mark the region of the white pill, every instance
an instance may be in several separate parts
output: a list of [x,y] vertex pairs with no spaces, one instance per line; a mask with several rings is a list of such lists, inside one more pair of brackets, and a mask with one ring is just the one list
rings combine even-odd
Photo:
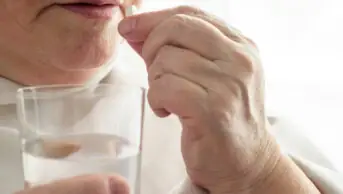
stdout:
[[125,14],[127,17],[130,16],[134,15],[137,11],[137,10],[136,6],[132,5],[133,6],[128,6],[125,10]]

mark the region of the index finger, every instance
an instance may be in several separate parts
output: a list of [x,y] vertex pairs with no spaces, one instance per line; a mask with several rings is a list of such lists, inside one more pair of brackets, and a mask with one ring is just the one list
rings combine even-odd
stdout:
[[119,32],[124,38],[130,42],[134,42],[135,43],[140,42],[144,42],[144,41],[155,27],[161,23],[166,19],[176,14],[175,9],[166,9],[168,10],[157,11],[145,13],[143,13],[131,16],[124,18],[119,24],[118,28]]
[[136,44],[139,43],[143,43],[147,38],[153,29],[167,19],[175,15],[179,14],[183,14],[197,17],[213,25],[221,31],[225,35],[235,41],[241,41],[244,39],[239,32],[234,29],[228,27],[225,22],[221,21],[215,17],[196,8],[188,6],[180,6],[180,7],[168,9],[160,11],[150,12],[131,16],[124,19],[120,22],[118,29],[121,35],[130,43]]
[[123,179],[119,177],[115,176],[90,175],[88,176],[83,176],[57,181],[50,184],[42,185],[28,189],[14,194],[74,194],[129,194],[129,189],[127,185]]

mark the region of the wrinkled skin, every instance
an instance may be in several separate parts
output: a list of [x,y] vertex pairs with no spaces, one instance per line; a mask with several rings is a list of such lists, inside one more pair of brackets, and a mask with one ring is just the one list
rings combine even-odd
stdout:
[[[0,76],[3,76],[25,85],[41,85],[52,84],[81,83],[88,79],[96,72],[99,67],[108,62],[116,51],[121,41],[121,38],[117,30],[118,23],[123,17],[123,13],[118,6],[114,11],[113,18],[108,20],[90,19],[66,10],[54,4],[71,2],[73,0],[21,0],[17,1],[9,0],[0,0],[0,42],[0,62],[2,65],[0,71]],[[18,69],[20,69],[20,75],[18,75]]]
[[173,114],[178,116],[183,126],[182,141],[182,151],[189,175],[193,182],[212,193],[233,193],[237,191],[248,190],[256,184],[260,179],[264,179],[276,164],[278,160],[278,148],[266,130],[264,107],[264,84],[261,64],[257,49],[253,42],[233,28],[228,26],[213,16],[191,7],[180,7],[152,13],[148,13],[124,19],[119,25],[119,32],[142,57],[146,63],[149,76],[150,89],[148,97],[151,107],[158,116],[163,117]]
[[[158,116],[163,117],[173,114],[178,116],[183,127],[182,140],[182,151],[189,175],[193,183],[213,194],[227,194],[249,190],[266,177],[278,161],[278,148],[266,130],[264,107],[263,75],[257,49],[252,42],[237,31],[210,15],[192,7],[182,7],[134,16],[125,19],[119,24],[119,20],[123,17],[119,9],[114,20],[103,22],[96,22],[72,15],[54,6],[39,14],[43,7],[49,4],[52,0],[28,0],[24,1],[0,0],[0,19],[12,14],[11,20],[0,20],[0,28],[5,26],[9,29],[0,35],[0,59],[5,63],[21,67],[27,77],[11,77],[11,68],[5,68],[4,74],[21,83],[64,83],[60,80],[67,80],[74,83],[83,81],[88,77],[94,74],[94,70],[109,60],[117,45],[121,34],[146,62],[150,82],[149,97],[150,105]],[[116,178],[110,178],[122,189],[111,193],[108,186],[109,177],[80,177],[22,191],[18,194],[89,194],[128,194],[124,183]],[[35,73],[50,75],[48,78],[33,79]],[[41,70],[33,72],[31,67]],[[119,25],[120,35],[116,30]],[[14,39],[10,43],[8,39]]]

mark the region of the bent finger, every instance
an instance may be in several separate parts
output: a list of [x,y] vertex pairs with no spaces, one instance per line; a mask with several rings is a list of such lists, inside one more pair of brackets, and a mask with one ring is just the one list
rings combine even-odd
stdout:
[[161,24],[162,22],[171,17],[179,14],[193,16],[197,17],[205,21],[210,23],[220,30],[222,33],[236,41],[242,41],[244,38],[239,31],[229,26],[224,22],[219,19],[215,16],[212,15],[197,8],[189,6],[179,6],[179,7],[158,11],[143,13],[128,17],[121,21],[119,25],[119,32],[130,41],[135,42],[144,42],[154,28]]

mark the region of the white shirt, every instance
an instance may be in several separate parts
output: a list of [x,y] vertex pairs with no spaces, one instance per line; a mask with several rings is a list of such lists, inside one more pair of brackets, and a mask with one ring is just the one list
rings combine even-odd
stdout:
[[[202,194],[202,192],[192,185],[188,179],[185,179],[186,175],[183,162],[180,151],[180,140],[181,126],[176,117],[172,117],[164,119],[158,119],[150,110],[146,112],[145,130],[143,144],[142,185],[142,194],[165,194],[169,193],[178,194]],[[335,171],[334,167],[326,159],[323,154],[319,153],[310,141],[291,127],[287,127],[288,123],[278,119],[271,131],[278,140],[285,152],[291,155],[296,164],[313,180],[319,185],[325,194],[343,194],[343,176]],[[23,187],[23,179],[20,149],[20,145],[17,132],[9,130],[0,131],[0,193],[9,194]],[[18,128],[18,123],[16,117],[15,98],[17,90],[20,86],[7,80],[0,78],[0,127],[7,127]],[[116,73],[111,73],[107,82],[117,79],[116,76],[123,77]]]

